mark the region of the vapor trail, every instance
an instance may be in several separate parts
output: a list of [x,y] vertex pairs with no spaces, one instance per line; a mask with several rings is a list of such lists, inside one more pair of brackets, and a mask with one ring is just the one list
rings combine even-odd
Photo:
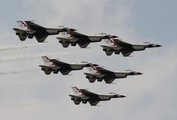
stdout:
[[14,49],[22,49],[32,47],[43,45],[49,44],[47,43],[38,43],[36,44],[26,44],[12,45],[8,45],[0,46],[0,51],[2,51]]
[[53,103],[61,101],[59,100],[48,100],[44,101],[40,101],[28,102],[15,103],[1,104],[0,103],[0,107],[4,107],[15,106],[22,106],[31,105],[38,104],[49,103]]
[[29,55],[25,55],[11,56],[1,57],[0,59],[0,63],[3,63],[17,61],[24,60],[33,59],[40,58],[42,56],[52,56],[63,55],[67,55],[78,54],[83,53],[90,52],[90,50],[84,50],[86,51],[74,52],[65,52],[51,53],[44,53]]
[[42,82],[43,83],[47,83],[60,82],[57,80],[43,80],[37,79],[34,81],[24,81],[26,80],[22,81],[17,81],[19,82],[13,81],[15,82],[8,81],[4,83],[2,83],[1,82],[0,87],[9,87],[16,86],[29,85],[37,84]]
[[5,75],[14,74],[16,74],[28,72],[40,71],[38,70],[25,70],[21,71],[16,71],[4,72],[0,72],[0,76]]
[[5,37],[14,36],[16,34],[7,34],[3,35],[0,35],[0,37]]

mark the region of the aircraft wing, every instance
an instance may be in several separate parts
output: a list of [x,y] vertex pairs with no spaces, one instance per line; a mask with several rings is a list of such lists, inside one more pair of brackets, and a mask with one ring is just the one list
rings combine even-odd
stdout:
[[61,74],[63,75],[67,75],[72,71],[70,70],[60,70]]
[[44,30],[45,28],[44,27],[37,24],[31,21],[25,21],[27,25],[28,25],[31,30]]
[[105,74],[110,73],[114,73],[112,71],[105,69],[101,67],[96,67],[96,69],[97,69],[99,73]]
[[94,96],[98,96],[98,95],[94,93],[84,89],[80,89],[82,93],[86,96],[90,96],[90,97]]
[[120,40],[118,39],[113,39],[114,41],[117,45],[118,46],[130,46],[131,44]]
[[69,64],[55,59],[51,59],[49,60],[57,66],[68,65],[69,65]]
[[80,43],[80,42],[77,44],[81,47],[79,48],[85,48],[91,43],[87,42],[84,42]]
[[96,101],[90,100],[92,101],[87,101],[89,102],[91,106],[95,106],[101,101]]
[[38,42],[42,42],[46,40],[45,39],[49,36],[47,35],[42,35],[38,36],[35,36],[35,38],[36,38]]
[[108,84],[112,83],[115,79],[116,78],[105,78],[104,81]]
[[88,37],[88,36],[77,32],[69,31],[70,35],[76,38],[83,38]]
[[133,51],[121,51],[121,52],[124,57],[128,57]]

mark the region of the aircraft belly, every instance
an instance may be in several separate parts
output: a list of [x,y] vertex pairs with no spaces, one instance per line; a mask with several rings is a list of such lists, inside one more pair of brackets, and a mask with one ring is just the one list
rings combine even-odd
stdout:
[[84,101],[89,99],[91,97],[83,96],[85,97],[80,97],[81,100],[85,100]]
[[112,49],[116,51],[119,51],[123,48],[121,47],[111,47]]
[[99,99],[103,101],[110,100],[110,97],[108,96],[99,96]]
[[52,70],[60,70],[61,67],[59,66],[55,67],[51,67]]
[[121,51],[134,51],[135,49],[131,46],[126,46],[122,47]]
[[89,42],[91,41],[87,38],[89,37],[85,37],[81,38],[74,38],[77,39],[77,42],[81,42],[86,43],[84,42]]
[[123,78],[127,76],[125,73],[115,73],[115,76],[118,78]]
[[144,50],[146,48],[144,46],[136,45],[137,46],[132,46],[133,49],[137,51]]
[[49,33],[45,31],[41,30],[42,31],[37,31],[32,34],[35,36],[40,36],[49,35]]
[[76,38],[71,38],[73,39],[67,39],[71,42],[73,42],[73,43],[78,41],[80,39]]
[[89,37],[89,40],[92,42],[97,42],[101,41],[101,38],[95,37]]
[[32,30],[33,31],[26,31],[27,34],[32,35],[30,34],[35,34],[36,31]]
[[46,32],[51,35],[59,34],[59,31],[56,29],[46,29]]
[[79,70],[83,68],[83,66],[75,65],[71,65],[71,67],[70,65],[71,69],[75,70]]
[[101,78],[105,76],[105,74],[99,74],[95,75],[97,78]]

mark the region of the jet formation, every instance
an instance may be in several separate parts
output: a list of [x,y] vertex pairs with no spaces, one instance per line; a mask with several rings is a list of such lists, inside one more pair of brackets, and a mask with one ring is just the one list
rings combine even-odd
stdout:
[[[52,27],[50,28],[44,27],[35,23],[32,21],[17,21],[19,28],[13,28],[17,35],[21,41],[25,41],[26,39],[27,38],[32,39],[34,36],[38,42],[44,42],[46,38],[50,35],[57,35],[61,33],[61,36],[55,37],[58,41],[64,48],[68,48],[69,45],[76,47],[77,44],[80,48],[87,48],[87,46],[91,43],[95,43],[100,42],[103,40],[105,41],[106,45],[101,45],[101,46],[103,50],[106,54],[107,56],[111,56],[113,53],[117,54],[117,55],[121,53],[124,57],[128,57],[129,56],[135,51],[141,51],[146,49],[147,48],[154,48],[161,47],[161,45],[148,42],[138,43],[134,44],[123,41],[118,38],[118,36],[105,33],[100,33],[93,35],[86,35],[77,31],[76,29],[62,26]],[[81,70],[86,67],[86,69],[87,67],[89,72],[84,74],[89,81],[90,83],[94,83],[96,80],[99,82],[105,81],[106,84],[112,84],[115,79],[117,79],[126,78],[127,76],[142,75],[142,73],[140,72],[135,71],[131,70],[115,71],[109,70],[102,67],[97,64],[84,61],[77,63],[68,63],[61,61],[57,59],[51,59],[46,56],[41,56],[42,59],[44,63],[44,65],[38,65],[41,69],[46,75],[50,75],[51,73],[58,74],[59,71],[62,75],[68,75],[71,71],[76,70]],[[86,89],[79,89],[76,87],[72,87],[72,89],[74,93],[74,95],[68,95],[70,96],[72,101],[78,106],[81,102],[85,105],[88,101],[89,102],[91,106],[95,106],[101,101],[107,101],[113,98],[123,98],[126,96],[111,92],[107,94],[102,95],[91,92]]]

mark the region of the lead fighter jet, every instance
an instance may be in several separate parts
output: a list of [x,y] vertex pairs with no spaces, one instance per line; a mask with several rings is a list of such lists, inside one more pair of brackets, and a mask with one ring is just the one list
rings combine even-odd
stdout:
[[107,93],[109,94],[104,94],[102,95],[91,92],[85,89],[79,89],[76,87],[72,87],[72,89],[75,95],[68,95],[70,96],[72,101],[77,105],[81,104],[79,103],[81,102],[85,104],[88,102],[89,102],[91,106],[95,106],[101,101],[107,101],[111,99],[112,98],[122,98],[126,97],[126,96],[113,93],[114,92]]
[[81,70],[85,67],[88,67],[92,64],[90,63],[89,63],[85,61],[84,61],[80,63],[70,63],[72,64],[67,63],[54,59],[50,59],[46,56],[42,56],[43,62],[44,60],[45,65],[38,65],[40,66],[42,71],[44,71],[46,75],[52,74],[51,73],[52,71],[55,75],[56,74],[60,71],[62,75],[68,75],[71,71],[72,70]]
[[81,33],[76,32],[76,30],[74,29],[69,28],[67,32],[63,32],[63,37],[57,37],[58,40],[59,38],[59,43],[61,43],[64,48],[67,48],[71,43],[71,46],[76,46],[77,43],[80,47],[81,48],[86,48],[90,43],[95,42],[99,42],[103,39],[113,38],[117,38],[117,36],[111,35],[109,35],[105,33],[101,33],[91,36],[85,35]]
[[116,53],[114,54],[119,54],[121,52],[124,57],[125,57],[129,56],[132,52],[137,51],[141,51],[147,49],[145,48],[150,48],[161,47],[161,45],[157,44],[155,44],[148,42],[133,44],[128,43],[120,40],[118,39],[105,39],[105,41],[107,45],[101,45],[102,49],[103,47],[103,52],[104,50],[107,56],[113,55],[111,54],[114,52]]
[[38,42],[43,42],[48,36],[49,35],[56,35],[60,33],[61,32],[67,31],[67,28],[63,26],[59,26],[51,28],[46,28],[35,23],[31,21],[24,21],[26,22],[21,21],[17,21],[17,25],[18,24],[20,28],[13,28],[14,31],[16,31],[16,35],[18,35],[21,41],[25,41],[25,40],[27,37],[31,39],[34,37],[36,38]]
[[92,66],[90,67],[88,67],[89,73],[83,73],[85,74],[87,79],[88,79],[90,83],[94,83],[97,78],[97,81],[102,82],[103,79],[106,83],[106,84],[110,84],[117,78],[125,78],[130,75],[140,75],[143,73],[134,71],[131,70],[119,71],[114,72],[103,68],[96,64],[92,64]]

